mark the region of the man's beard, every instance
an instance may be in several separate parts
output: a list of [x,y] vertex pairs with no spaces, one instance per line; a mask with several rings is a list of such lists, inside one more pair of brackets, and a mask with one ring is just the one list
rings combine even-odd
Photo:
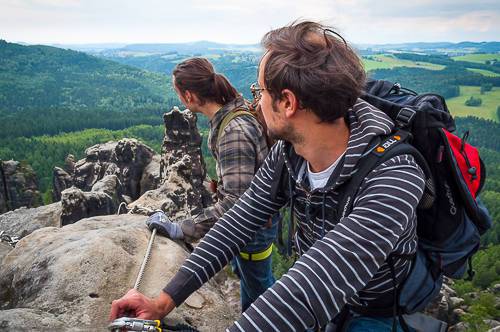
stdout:
[[271,130],[269,126],[267,131],[270,138],[275,141],[278,140],[284,140],[289,142],[293,144],[299,144],[303,142],[304,140],[303,136],[297,133],[294,127],[289,124],[284,128],[278,132],[278,131]]
[[[282,130],[278,132],[278,131],[271,130],[268,126],[267,131],[267,133],[270,138],[274,141],[280,140],[284,140],[289,142],[293,144],[295,143],[299,143],[303,142],[303,138],[300,134],[296,133],[295,128],[290,124],[289,124]],[[277,107],[277,103],[273,102],[272,107],[273,112],[274,112],[278,113],[279,111]]]

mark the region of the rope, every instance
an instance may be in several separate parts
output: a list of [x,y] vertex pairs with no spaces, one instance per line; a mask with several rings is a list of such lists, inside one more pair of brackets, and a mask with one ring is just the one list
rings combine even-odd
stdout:
[[120,215],[121,210],[122,206],[125,206],[125,208],[127,211],[128,212],[129,210],[127,206],[127,203],[125,202],[121,202],[119,206],[116,214],[119,215]]

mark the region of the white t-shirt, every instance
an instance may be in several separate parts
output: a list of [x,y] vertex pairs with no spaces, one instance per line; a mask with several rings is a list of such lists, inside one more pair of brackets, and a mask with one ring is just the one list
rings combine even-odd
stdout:
[[343,154],[339,156],[337,160],[336,160],[326,169],[320,172],[312,172],[310,166],[309,162],[307,162],[307,174],[310,185],[311,190],[324,187],[327,184],[328,180],[332,174],[342,157],[343,157],[344,153]]

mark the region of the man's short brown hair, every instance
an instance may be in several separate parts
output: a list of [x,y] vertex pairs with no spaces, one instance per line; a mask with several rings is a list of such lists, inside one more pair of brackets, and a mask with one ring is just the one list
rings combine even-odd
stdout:
[[287,26],[270,31],[262,38],[262,45],[270,54],[264,68],[264,78],[265,88],[269,90],[273,100],[280,100],[282,89],[290,89],[297,97],[301,108],[309,109],[317,115],[322,122],[332,122],[344,116],[349,108],[354,105],[364,87],[366,75],[360,59],[351,47],[332,29],[315,22],[307,21],[303,22],[294,22]]

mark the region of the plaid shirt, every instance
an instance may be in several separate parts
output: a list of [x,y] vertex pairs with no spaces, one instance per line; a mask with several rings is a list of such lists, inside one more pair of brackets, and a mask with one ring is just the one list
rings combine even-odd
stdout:
[[241,115],[230,120],[217,142],[219,128],[223,120],[228,113],[238,109],[246,108],[243,98],[239,97],[228,103],[221,108],[210,121],[210,133],[208,139],[208,145],[216,161],[216,172],[218,177],[217,190],[217,203],[204,209],[201,213],[192,219],[182,220],[181,227],[186,241],[191,242],[196,241],[203,237],[223,214],[230,209],[249,186],[256,172],[268,154],[268,148],[262,127],[253,115]]

